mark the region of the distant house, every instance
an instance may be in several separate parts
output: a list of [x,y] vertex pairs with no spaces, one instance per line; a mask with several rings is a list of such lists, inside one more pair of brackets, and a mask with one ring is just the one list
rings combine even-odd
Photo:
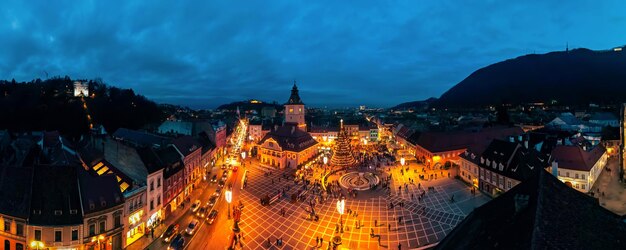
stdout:
[[581,147],[576,145],[559,145],[555,148],[554,148],[551,155],[553,159],[552,166],[547,170],[550,171],[562,181],[569,186],[577,190],[585,193],[590,191],[591,188],[599,176],[602,170],[606,166],[608,155],[604,147],[600,145],[590,148],[585,146]]
[[442,240],[438,243],[435,249],[587,249],[626,249],[626,241],[624,237],[626,233],[626,225],[620,217],[600,206],[596,200],[569,188],[556,178],[545,171],[534,171],[533,176],[502,195],[475,209]]
[[604,127],[608,126],[613,127],[619,127],[619,120],[614,114],[607,112],[599,112],[592,115],[589,120],[590,123],[596,124],[600,125]]
[[460,175],[461,179],[482,191],[494,197],[506,192],[531,176],[532,171],[536,171],[544,168],[549,165],[547,156],[543,156],[533,148],[528,148],[528,141],[521,142],[514,138],[511,140],[494,140],[481,152],[470,152],[471,150],[466,151],[460,155]]
[[583,133],[588,132],[601,132],[603,126],[598,124],[582,121],[575,117],[572,113],[567,112],[563,113],[545,125],[548,128],[566,131],[575,131]]
[[425,132],[420,134],[419,138],[416,139],[416,157],[420,158],[428,164],[435,164],[439,162],[443,163],[449,161],[457,162],[459,158],[459,154],[463,153],[466,149],[480,145],[485,146],[489,144],[493,139],[503,139],[512,136],[516,137],[523,134],[523,130],[519,127],[489,127],[476,132],[470,131],[438,132]]

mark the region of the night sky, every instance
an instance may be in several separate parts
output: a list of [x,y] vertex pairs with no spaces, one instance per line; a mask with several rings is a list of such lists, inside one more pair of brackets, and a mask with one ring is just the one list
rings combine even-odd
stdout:
[[564,1],[560,0],[524,1],[380,1],[131,1],[53,1],[21,1],[3,0],[0,6],[0,78],[24,81],[56,75],[90,79],[99,77],[111,85],[132,89],[156,101],[185,105],[195,108],[212,108],[227,102],[252,98],[283,103],[288,99],[293,80],[298,82],[303,100],[308,105],[329,107],[365,105],[387,107],[406,101],[421,100],[433,96],[437,97],[477,69],[499,61],[534,52],[541,53],[564,49],[567,42],[571,48],[607,49],[626,44],[626,1]]

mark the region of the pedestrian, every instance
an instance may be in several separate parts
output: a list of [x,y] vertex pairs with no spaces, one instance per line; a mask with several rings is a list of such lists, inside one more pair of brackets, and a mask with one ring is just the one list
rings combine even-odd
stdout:
[[388,227],[388,231],[392,230],[391,229],[391,224],[389,222]]
[[316,237],[316,247],[319,246],[319,237]]
[[377,220],[375,218],[374,222],[374,226],[377,227]]
[[272,245],[271,244],[270,238],[267,239],[268,247]]
[[398,246],[398,250],[401,250],[401,244],[399,242]]
[[381,238],[379,234],[378,239],[378,245],[381,246]]

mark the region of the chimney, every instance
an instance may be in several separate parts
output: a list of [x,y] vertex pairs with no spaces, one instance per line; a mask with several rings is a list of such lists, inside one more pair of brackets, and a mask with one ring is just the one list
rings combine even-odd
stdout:
[[514,198],[515,206],[515,213],[517,214],[519,213],[528,207],[529,195],[517,194],[516,194]]
[[558,163],[556,160],[552,162],[552,175],[558,178]]

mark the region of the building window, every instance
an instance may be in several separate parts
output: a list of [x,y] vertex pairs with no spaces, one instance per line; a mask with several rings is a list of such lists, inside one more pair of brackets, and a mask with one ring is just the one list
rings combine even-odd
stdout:
[[153,179],[150,183],[150,191],[154,191],[154,182]]
[[566,177],[569,177],[569,172],[564,173],[566,174]]
[[9,240],[5,240],[4,243],[4,249],[9,250],[10,250],[10,242]]
[[73,241],[77,241],[78,239],[78,230],[76,229],[72,229],[71,234],[71,240]]
[[511,181],[508,181],[507,185],[507,189],[510,189],[512,185]]
[[160,205],[161,205],[161,199],[160,194],[157,198],[157,206]]
[[55,242],[62,242],[62,231],[55,231]]
[[5,219],[4,222],[4,231],[6,232],[10,232],[10,221],[7,219]]
[[99,231],[100,233],[104,233],[106,230],[105,225],[105,221],[100,221],[99,224]]
[[586,174],[582,174],[581,178],[584,180],[586,176],[584,175]]
[[24,249],[23,244],[19,243],[16,243],[16,250],[23,250]]
[[579,174],[576,173],[575,176],[576,180],[577,179],[579,178]]
[[36,241],[41,241],[41,230],[35,230],[34,233],[35,231],[35,235],[34,237]]
[[116,214],[115,213],[114,218],[115,227],[117,227],[121,226],[121,216],[120,214]]
[[586,185],[585,184],[581,184],[582,189],[586,189]]
[[22,224],[16,224],[16,232],[17,230],[16,234],[19,236],[24,236],[24,225]]
[[161,187],[161,177],[158,177],[157,182],[157,187]]
[[575,185],[576,190],[577,189],[579,189],[579,184],[577,182]]
[[89,227],[89,236],[94,236],[95,234],[95,224],[90,224]]

